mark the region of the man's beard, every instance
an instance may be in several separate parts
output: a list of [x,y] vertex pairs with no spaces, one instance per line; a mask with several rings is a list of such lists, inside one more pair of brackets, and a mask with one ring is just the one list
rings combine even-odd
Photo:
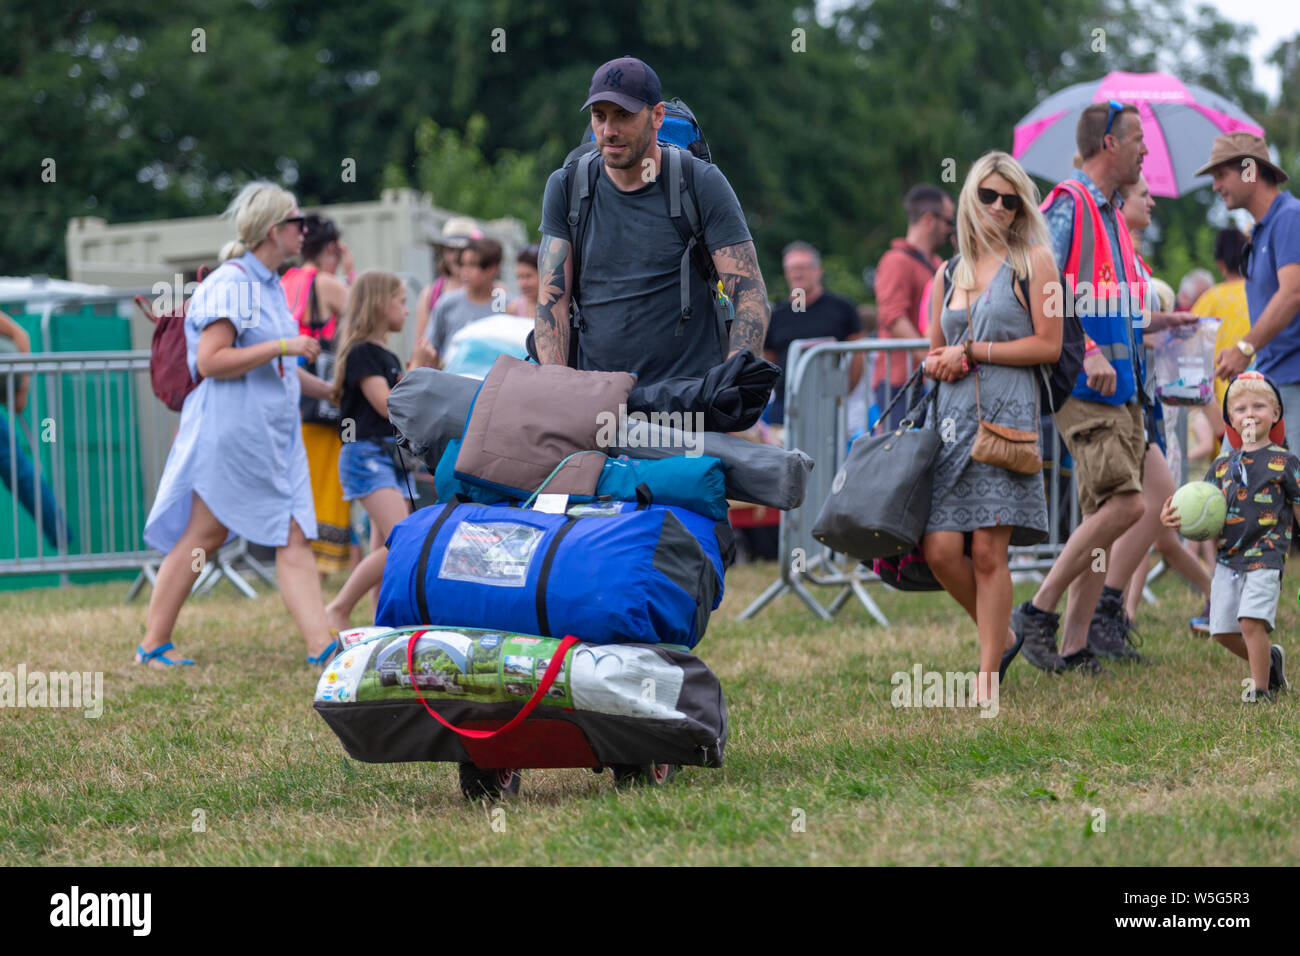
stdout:
[[625,140],[620,144],[625,146],[622,156],[610,156],[602,151],[605,164],[612,169],[624,169],[634,167],[644,159],[652,144],[654,131],[653,127],[648,124],[642,138],[636,142],[629,142]]

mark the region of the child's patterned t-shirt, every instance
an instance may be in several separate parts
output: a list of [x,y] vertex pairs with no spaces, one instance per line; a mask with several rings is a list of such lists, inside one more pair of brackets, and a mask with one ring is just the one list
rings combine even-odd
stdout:
[[1225,523],[1218,541],[1218,562],[1235,570],[1282,569],[1290,543],[1292,520],[1292,504],[1300,499],[1300,459],[1280,445],[1271,445],[1253,452],[1243,450],[1215,459],[1203,479],[1224,490],[1228,502]]

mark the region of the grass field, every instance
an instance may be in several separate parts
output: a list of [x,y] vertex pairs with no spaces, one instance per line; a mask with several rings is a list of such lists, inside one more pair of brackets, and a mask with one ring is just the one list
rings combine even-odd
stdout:
[[[144,604],[122,605],[123,585],[0,593],[0,671],[103,670],[105,707],[98,720],[60,709],[0,710],[0,861],[9,864],[1108,864],[1113,865],[1294,863],[1300,856],[1300,712],[1294,695],[1271,707],[1240,704],[1244,663],[1185,627],[1201,604],[1181,582],[1164,578],[1155,587],[1161,603],[1142,611],[1144,665],[1110,668],[1109,679],[1042,675],[1021,661],[1012,666],[995,719],[980,718],[978,709],[896,709],[890,705],[891,675],[920,663],[928,670],[968,670],[976,664],[974,629],[946,596],[872,590],[893,625],[883,631],[854,603],[834,623],[821,623],[788,596],[746,624],[733,618],[774,576],[771,565],[733,569],[727,597],[699,650],[721,678],[730,706],[731,732],[724,769],[686,768],[668,788],[615,793],[610,776],[581,770],[527,772],[520,797],[498,813],[462,800],[453,765],[370,765],[351,761],[311,705],[315,676],[276,596],[247,601],[226,586],[186,606],[177,631],[177,645],[202,666],[173,673],[141,669],[128,662],[142,629]],[[1288,645],[1296,632],[1296,573],[1284,583],[1276,640]]]

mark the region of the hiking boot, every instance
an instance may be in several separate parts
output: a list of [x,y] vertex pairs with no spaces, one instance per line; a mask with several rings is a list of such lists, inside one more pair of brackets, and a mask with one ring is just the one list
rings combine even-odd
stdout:
[[1080,651],[1062,658],[1066,670],[1082,672],[1091,675],[1101,675],[1106,672],[1090,648],[1086,646]]
[[1133,648],[1131,639],[1132,624],[1122,605],[1122,596],[1103,595],[1099,601],[1090,624],[1087,646],[1095,657],[1104,659],[1140,661],[1140,654]]
[[1011,626],[1018,642],[1023,641],[1021,654],[1032,666],[1050,673],[1061,673],[1065,668],[1065,663],[1057,651],[1056,634],[1060,615],[1037,611],[1027,602],[1014,609],[1011,618]]
[[1290,686],[1285,674],[1285,652],[1281,645],[1273,644],[1270,648],[1270,666],[1268,691],[1289,690]]

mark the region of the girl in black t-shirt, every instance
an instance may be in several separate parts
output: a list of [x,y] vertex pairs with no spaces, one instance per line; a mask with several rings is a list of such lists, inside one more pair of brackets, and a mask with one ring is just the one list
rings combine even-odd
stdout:
[[372,269],[359,276],[349,292],[335,370],[333,401],[341,408],[340,431],[343,444],[339,459],[339,474],[346,501],[360,500],[371,521],[371,553],[357,566],[339,594],[325,609],[331,627],[341,630],[349,625],[350,612],[362,595],[381,581],[386,555],[385,542],[394,525],[409,514],[408,499],[414,491],[402,487],[394,462],[393,427],[388,419],[388,395],[402,375],[403,364],[385,345],[388,334],[402,330],[408,313],[406,287],[398,275]]

